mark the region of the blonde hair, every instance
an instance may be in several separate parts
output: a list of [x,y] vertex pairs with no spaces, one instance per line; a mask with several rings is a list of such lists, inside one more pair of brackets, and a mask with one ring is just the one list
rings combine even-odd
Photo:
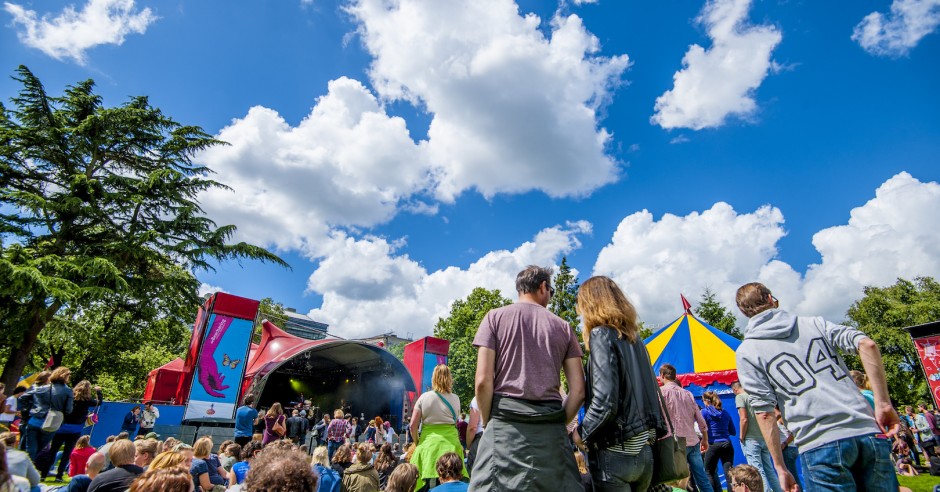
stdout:
[[444,364],[435,366],[432,377],[432,390],[443,393],[452,393],[453,381],[451,372],[448,366]]
[[208,457],[211,452],[213,445],[213,440],[209,437],[204,437],[197,440],[193,447],[193,452],[195,457],[200,458]]
[[70,368],[64,366],[60,366],[52,371],[49,378],[49,382],[64,384],[67,380],[71,374]]
[[583,338],[585,347],[589,349],[590,332],[598,326],[604,326],[612,328],[617,331],[619,337],[628,339],[631,343],[635,343],[638,338],[637,314],[635,308],[614,281],[604,276],[596,276],[590,278],[579,287],[577,302],[577,312],[582,316],[584,325]]
[[866,374],[860,371],[856,370],[849,371],[850,376],[857,387],[861,390],[871,390],[872,388],[869,379]]
[[144,439],[140,441],[135,443],[136,449],[136,454],[147,454],[152,460],[156,455],[160,444],[154,439]]
[[90,382],[87,380],[83,380],[74,386],[73,391],[73,397],[75,401],[83,401],[92,399],[92,390]]
[[134,462],[136,453],[136,446],[132,441],[125,439],[119,439],[114,442],[108,450],[108,459],[116,466],[129,464]]
[[773,296],[770,290],[762,284],[757,282],[753,282],[744,285],[739,288],[736,293],[736,303],[738,307],[745,316],[749,318],[769,309],[776,307],[774,302],[769,298]]
[[338,409],[334,410],[334,418],[339,419],[343,419],[344,417],[344,413],[342,409]]
[[719,410],[723,409],[722,408],[722,404],[720,399],[718,395],[715,391],[707,391],[702,394],[703,402],[707,405],[712,406]]
[[174,451],[165,451],[160,453],[153,459],[149,465],[148,470],[172,468],[180,466],[185,462],[185,458],[181,453]]
[[311,465],[315,464],[319,464],[326,468],[330,468],[328,453],[328,448],[325,446],[318,446],[313,452],[311,461]]
[[266,413],[266,416],[279,416],[284,414],[281,404],[275,401]]
[[371,460],[373,453],[372,447],[367,443],[360,443],[357,448],[356,458],[358,462],[363,464],[367,463]]
[[744,464],[733,467],[730,471],[733,480],[744,485],[752,492],[763,492],[763,480],[758,470],[753,466]]

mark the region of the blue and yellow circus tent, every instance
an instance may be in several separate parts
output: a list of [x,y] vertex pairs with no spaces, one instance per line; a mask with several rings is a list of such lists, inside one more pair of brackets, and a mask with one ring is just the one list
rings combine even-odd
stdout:
[[[676,367],[677,377],[679,384],[695,396],[699,407],[703,406],[700,396],[707,391],[715,391],[721,400],[723,409],[729,413],[736,429],[740,429],[738,413],[735,407],[734,395],[729,386],[737,380],[735,352],[741,341],[699,319],[691,313],[691,306],[683,295],[682,300],[685,311],[681,316],[661,330],[644,340],[656,375],[663,364],[668,363]],[[730,438],[734,451],[734,464],[746,463],[738,438]],[[724,484],[723,473],[719,471],[720,478]]]
[[740,344],[739,340],[697,318],[688,309],[684,314],[661,330],[644,341],[647,347],[654,370],[656,374],[664,363],[669,363],[676,367],[676,371],[683,386],[695,384],[700,386],[714,382],[729,384],[737,380],[735,352]]

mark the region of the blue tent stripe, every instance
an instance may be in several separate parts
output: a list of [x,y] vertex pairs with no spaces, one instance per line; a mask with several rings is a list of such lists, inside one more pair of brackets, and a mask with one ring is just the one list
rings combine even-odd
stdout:
[[653,365],[654,373],[658,374],[659,369],[664,363],[669,363],[675,366],[678,374],[694,373],[693,353],[692,349],[690,332],[687,318],[681,322],[673,336]]

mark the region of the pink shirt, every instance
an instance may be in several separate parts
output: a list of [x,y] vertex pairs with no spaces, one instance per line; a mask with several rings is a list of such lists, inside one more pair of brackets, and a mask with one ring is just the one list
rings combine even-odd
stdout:
[[82,448],[74,448],[69,458],[69,476],[73,477],[77,475],[86,473],[86,467],[88,459],[96,450],[94,447],[89,446]]
[[494,384],[494,394],[537,401],[561,400],[560,388],[560,372],[565,359],[580,358],[582,354],[577,335],[568,323],[541,305],[525,302],[518,302],[514,304],[491,310],[485,316],[473,341],[474,346],[493,349],[496,353]]
[[696,445],[701,441],[693,428],[696,421],[700,429],[704,434],[708,428],[699,408],[690,392],[680,387],[676,382],[667,382],[660,388],[677,436],[685,438],[687,447]]

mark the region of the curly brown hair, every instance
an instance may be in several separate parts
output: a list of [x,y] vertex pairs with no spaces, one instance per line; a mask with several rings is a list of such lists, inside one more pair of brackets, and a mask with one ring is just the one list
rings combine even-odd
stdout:
[[335,451],[330,463],[337,464],[341,464],[352,463],[352,459],[351,446],[345,444],[340,446],[336,451]]
[[267,448],[255,458],[244,482],[246,492],[315,492],[317,488],[317,478],[307,461],[306,455],[296,450],[290,450],[278,448]]
[[192,477],[188,469],[183,466],[177,466],[169,468],[163,468],[149,469],[135,479],[130,486],[129,492],[148,492],[152,491],[169,492],[190,492],[193,485]]
[[438,475],[442,482],[445,481],[458,480],[461,478],[463,470],[463,463],[460,457],[455,452],[446,452],[436,461],[436,470]]

